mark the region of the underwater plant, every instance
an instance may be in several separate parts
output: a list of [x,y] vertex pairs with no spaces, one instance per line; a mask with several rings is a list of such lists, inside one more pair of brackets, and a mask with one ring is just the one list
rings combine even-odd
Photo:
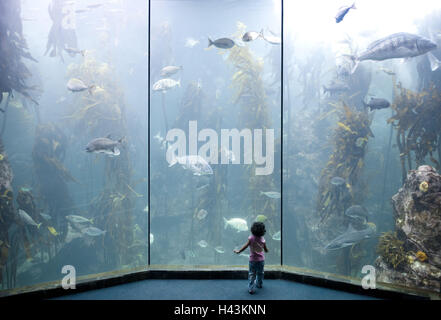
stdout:
[[362,111],[357,111],[349,107],[344,102],[339,104],[332,104],[338,117],[332,140],[334,144],[333,151],[321,175],[317,203],[317,211],[321,223],[327,219],[330,215],[338,214],[343,215],[346,209],[355,203],[361,201],[358,183],[362,169],[364,165],[364,158],[368,139],[373,136],[369,126],[371,122],[366,112]]
[[404,242],[398,239],[396,232],[389,231],[384,233],[380,236],[379,241],[377,247],[377,252],[380,254],[384,261],[395,269],[399,268],[404,267],[405,264],[409,262],[408,258],[403,246]]
[[[426,91],[420,92],[415,92],[402,87],[401,83],[394,83],[394,100],[391,107],[394,112],[393,116],[387,120],[396,130],[396,141],[400,154],[400,160],[402,172],[402,181],[404,182],[407,175],[407,171],[416,168],[425,163],[427,157],[433,162],[436,168],[440,170],[441,154],[441,148],[439,147],[441,140],[441,128],[439,124],[439,120],[441,116],[441,92],[432,84]],[[415,164],[412,163],[412,158],[415,158]],[[434,155],[437,155],[437,160]]]
[[[251,52],[247,46],[235,46],[229,50],[229,55],[226,61],[234,68],[235,72],[232,78],[231,86],[234,90],[233,99],[233,103],[240,105],[239,122],[239,127],[246,128],[260,128],[264,129],[271,128],[270,108],[268,106],[265,90],[265,86],[262,76],[264,64],[262,59],[256,58]],[[248,189],[242,205],[245,211],[255,216],[262,212],[268,217],[267,224],[267,231],[274,232],[279,229],[277,225],[277,213],[279,210],[279,203],[266,197],[259,196],[261,191],[266,190],[274,190],[279,188],[274,181],[274,175],[259,176],[254,174],[256,165],[255,163],[248,165],[245,180],[248,181]],[[279,164],[277,150],[280,150],[280,139],[275,142],[275,164]],[[240,23],[238,25],[238,34],[243,34],[246,27]],[[275,174],[280,174],[280,167],[274,167]],[[262,139],[266,139],[264,133]]]

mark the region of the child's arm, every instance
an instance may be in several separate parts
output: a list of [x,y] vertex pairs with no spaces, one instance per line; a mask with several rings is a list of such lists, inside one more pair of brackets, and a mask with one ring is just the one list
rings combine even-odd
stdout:
[[264,251],[267,252],[269,251],[266,245],[266,243],[264,243]]
[[250,242],[248,239],[247,241],[243,246],[243,247],[238,250],[232,250],[237,254],[238,254],[245,250],[248,246],[249,246]]

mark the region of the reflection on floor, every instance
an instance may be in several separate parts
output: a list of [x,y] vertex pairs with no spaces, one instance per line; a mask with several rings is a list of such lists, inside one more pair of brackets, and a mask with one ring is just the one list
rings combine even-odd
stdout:
[[247,290],[247,280],[144,280],[142,281],[134,282],[102,289],[90,291],[64,296],[57,299],[64,299],[99,300],[103,299],[126,300],[236,300],[251,299],[260,300],[360,300],[373,299],[371,297],[360,295],[284,280],[264,280],[263,288],[258,290],[254,295],[250,295]]

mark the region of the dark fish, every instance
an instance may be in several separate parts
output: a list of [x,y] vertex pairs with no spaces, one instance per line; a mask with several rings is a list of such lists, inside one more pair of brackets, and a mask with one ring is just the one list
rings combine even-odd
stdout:
[[76,48],[65,47],[64,50],[70,54],[72,56],[76,54],[81,54],[84,58],[85,54],[85,50],[80,50]]
[[253,41],[260,37],[264,38],[263,37],[263,30],[259,33],[260,32],[251,31],[247,32],[243,35],[242,39],[244,42],[248,42]]
[[362,101],[365,107],[369,107],[371,109],[369,110],[380,109],[384,109],[389,107],[390,105],[390,104],[386,99],[378,98],[371,98],[369,102],[367,103],[366,103],[363,101]]
[[344,6],[340,8],[335,18],[337,23],[341,22],[345,16],[349,11],[351,9],[356,9],[355,5],[355,1],[351,6]]
[[417,35],[401,32],[403,33],[396,33],[372,42],[363,53],[361,53],[358,57],[350,56],[355,63],[352,69],[351,73],[354,73],[360,61],[367,60],[371,60],[380,61],[388,59],[401,58],[408,58],[418,56],[426,53],[437,48],[436,44],[430,40]]
[[212,41],[209,37],[208,40],[208,46],[209,48],[212,44],[213,45],[219,48],[226,49],[232,48],[235,44],[234,41],[228,38],[221,38],[214,41]]
[[86,151],[89,152],[99,153],[103,153],[107,154],[111,156],[118,156],[120,153],[120,149],[119,151],[118,147],[122,142],[123,138],[122,138],[117,141],[112,140],[110,139],[110,135],[109,135],[105,138],[97,138],[90,141],[86,147]]
[[326,251],[335,250],[350,246],[361,241],[361,240],[366,239],[372,237],[376,233],[376,229],[375,225],[368,224],[366,228],[362,230],[356,230],[350,224],[346,232],[329,242],[324,248]]

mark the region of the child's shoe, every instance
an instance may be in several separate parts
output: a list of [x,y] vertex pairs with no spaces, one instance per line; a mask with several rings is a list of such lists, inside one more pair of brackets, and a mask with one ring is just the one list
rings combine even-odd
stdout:
[[255,292],[256,291],[250,290],[249,289],[249,294],[254,294]]

